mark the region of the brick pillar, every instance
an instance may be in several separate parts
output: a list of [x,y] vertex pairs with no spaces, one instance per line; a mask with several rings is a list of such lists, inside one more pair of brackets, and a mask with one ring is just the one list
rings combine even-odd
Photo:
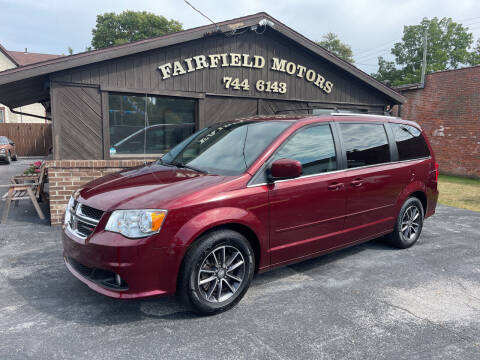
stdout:
[[48,170],[51,222],[52,225],[60,225],[62,222],[67,203],[72,193],[90,181],[114,172],[120,171],[127,168],[145,164],[143,160],[55,160],[53,161],[47,161],[46,165]]

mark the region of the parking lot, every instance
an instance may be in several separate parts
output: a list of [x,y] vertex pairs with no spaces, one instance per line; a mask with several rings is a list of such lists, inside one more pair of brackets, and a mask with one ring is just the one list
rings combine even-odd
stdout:
[[[118,300],[107,298],[92,291],[68,272],[63,263],[59,227],[53,228],[38,220],[32,205],[24,200],[13,212],[26,215],[0,227],[0,359],[103,359],[199,359],[204,358],[231,359],[480,359],[480,213],[443,206],[437,207],[437,214],[425,222],[423,233],[418,244],[408,250],[399,250],[388,247],[378,240],[315,259],[257,275],[248,293],[236,308],[217,316],[199,317],[183,308],[172,298],[159,298],[143,300]],[[0,166],[0,183],[5,183],[27,163],[19,163],[14,170]]]

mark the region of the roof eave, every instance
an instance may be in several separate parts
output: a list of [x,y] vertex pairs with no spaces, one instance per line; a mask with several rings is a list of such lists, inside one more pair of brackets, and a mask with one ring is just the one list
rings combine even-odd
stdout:
[[20,66],[18,62],[9,54],[8,50],[6,50],[0,43],[0,52],[2,52],[14,65],[18,67]]
[[257,25],[260,20],[266,18],[274,23],[273,29],[334,64],[345,71],[355,76],[392,99],[397,103],[404,103],[406,98],[392,89],[386,86],[372,77],[351,64],[339,58],[323,48],[264,12],[222,22],[215,25],[211,24],[166,35],[160,37],[147,39],[136,42],[59,58],[0,72],[0,85],[2,85],[32,77],[39,76],[72,68],[87,65],[101,61],[109,60],[193,40],[217,33],[217,25],[222,33],[229,32],[235,29]]

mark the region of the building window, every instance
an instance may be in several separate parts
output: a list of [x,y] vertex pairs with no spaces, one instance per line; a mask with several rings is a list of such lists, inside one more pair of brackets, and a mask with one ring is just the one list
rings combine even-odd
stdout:
[[109,122],[110,144],[110,156],[115,157],[149,154],[154,155],[160,155],[165,153],[174,146],[195,132],[195,100],[169,97],[116,94],[109,94]]
[[5,112],[4,108],[0,108],[0,123],[5,123]]
[[352,168],[357,167],[385,163],[390,161],[390,153],[388,140],[383,124],[377,124],[341,123],[340,126],[341,132],[346,149],[347,161],[348,168]]

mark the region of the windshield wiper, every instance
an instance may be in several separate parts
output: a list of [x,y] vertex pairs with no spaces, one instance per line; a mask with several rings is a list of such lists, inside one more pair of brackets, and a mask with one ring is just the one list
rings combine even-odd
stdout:
[[188,169],[201,173],[208,174],[208,172],[204,170],[197,168],[193,166],[189,165],[179,162],[172,162],[168,164],[170,164],[175,166],[179,168],[184,168]]
[[177,167],[177,165],[172,163],[163,161],[161,158],[157,160],[158,163],[165,166],[176,167]]

